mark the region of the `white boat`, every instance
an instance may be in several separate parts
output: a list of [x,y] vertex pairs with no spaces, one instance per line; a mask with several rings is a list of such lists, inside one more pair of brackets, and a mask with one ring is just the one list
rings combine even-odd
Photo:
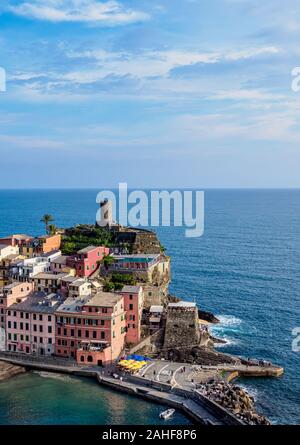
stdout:
[[175,412],[175,409],[169,409],[160,413],[159,417],[165,420],[166,420],[172,417]]

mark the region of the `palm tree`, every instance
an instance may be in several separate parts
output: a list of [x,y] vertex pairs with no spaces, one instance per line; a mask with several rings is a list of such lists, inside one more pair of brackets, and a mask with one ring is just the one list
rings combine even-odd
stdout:
[[45,225],[47,235],[48,233],[49,235],[49,223],[54,221],[54,219],[52,215],[50,214],[46,214],[42,217],[41,222],[43,222]]
[[51,235],[55,235],[57,231],[57,228],[55,224],[49,224],[48,229],[48,233]]

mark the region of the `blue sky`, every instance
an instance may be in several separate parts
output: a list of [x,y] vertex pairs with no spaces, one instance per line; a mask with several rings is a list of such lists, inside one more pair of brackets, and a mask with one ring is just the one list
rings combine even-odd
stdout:
[[292,69],[300,64],[300,2],[294,0],[247,0],[117,0],[111,1],[89,0],[5,0],[0,4],[0,66],[6,70],[7,78],[6,92],[0,92],[0,187],[114,187],[125,180],[130,187],[300,187],[300,93],[292,91]]

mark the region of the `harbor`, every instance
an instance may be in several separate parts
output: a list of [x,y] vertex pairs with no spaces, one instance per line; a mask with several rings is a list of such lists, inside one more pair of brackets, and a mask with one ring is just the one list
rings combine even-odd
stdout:
[[[136,374],[120,373],[120,368],[112,367],[108,369],[93,367],[79,366],[72,361],[52,358],[42,361],[39,358],[4,352],[0,352],[0,361],[9,363],[29,369],[41,370],[95,378],[100,384],[125,393],[178,409],[192,419],[195,423],[209,425],[240,425],[247,424],[235,414],[213,401],[212,394],[206,395],[203,390],[209,388],[204,384],[214,381],[218,381],[219,373],[226,370],[204,367],[203,371],[200,367],[190,366],[184,364],[161,361],[152,361]],[[253,376],[261,375],[277,377],[283,371],[279,368],[272,366],[265,369],[255,369]],[[202,380],[194,378],[199,370]],[[231,366],[229,377],[234,372]],[[259,423],[260,417],[255,414]],[[204,380],[202,374],[206,375]]]

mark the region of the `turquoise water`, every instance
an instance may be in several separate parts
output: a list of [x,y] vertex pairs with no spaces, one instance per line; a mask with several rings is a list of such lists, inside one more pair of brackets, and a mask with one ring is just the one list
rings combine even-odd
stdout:
[[189,424],[188,420],[178,412],[166,423],[159,419],[159,414],[164,408],[160,405],[150,403],[141,399],[120,394],[102,387],[92,379],[85,379],[58,374],[31,372],[27,374],[18,376],[7,381],[0,383],[0,424],[4,424],[65,425],[111,425],[126,424],[130,425],[159,424],[169,425],[176,424]]
[[[285,367],[286,373],[281,379],[254,379],[241,382],[254,394],[260,409],[275,423],[300,424],[300,380],[298,373],[300,366],[300,354],[292,351],[292,329],[300,325],[299,309],[300,297],[300,190],[210,190],[206,192],[205,233],[201,238],[185,238],[183,228],[158,228],[159,236],[172,260],[173,277],[171,291],[179,296],[191,301],[195,300],[202,309],[211,311],[220,316],[222,324],[214,329],[216,334],[227,339],[228,343],[222,350],[240,355],[269,359]],[[14,232],[40,234],[43,229],[40,219],[45,212],[55,215],[57,225],[68,226],[80,222],[94,222],[96,217],[96,190],[44,191],[0,191],[0,236]]]

